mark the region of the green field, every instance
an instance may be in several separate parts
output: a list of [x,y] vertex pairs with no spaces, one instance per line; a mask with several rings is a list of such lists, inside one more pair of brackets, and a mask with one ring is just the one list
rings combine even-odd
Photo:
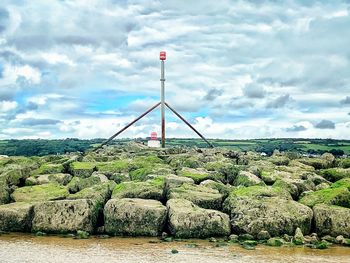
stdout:
[[[300,138],[298,139],[263,139],[241,140],[209,139],[209,141],[216,147],[224,147],[236,151],[253,151],[264,152],[270,155],[275,150],[314,154],[321,154],[325,152],[331,152],[336,155],[350,155],[350,140],[314,139],[306,139]],[[78,151],[83,152],[93,148],[102,143],[106,139],[81,140],[70,138],[72,139],[54,140],[0,140],[0,154],[12,156],[16,155],[29,156],[41,156],[51,154],[63,154],[69,152],[74,152]],[[209,146],[201,139],[185,138],[181,139],[177,138],[170,138],[166,140],[166,146],[184,146],[204,148]],[[110,143],[122,145],[132,141],[132,139],[122,139],[120,140],[114,140]],[[147,140],[146,138],[135,140],[146,144]]]

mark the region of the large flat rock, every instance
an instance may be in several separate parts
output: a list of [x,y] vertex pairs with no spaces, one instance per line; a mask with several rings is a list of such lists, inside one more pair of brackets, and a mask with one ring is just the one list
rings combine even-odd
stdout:
[[105,231],[110,234],[115,235],[142,236],[156,236],[161,234],[166,220],[167,210],[165,206],[161,204],[161,202],[154,200],[150,200],[134,198],[124,198],[122,199],[112,199],[107,202],[104,209],[105,223]]
[[34,206],[34,216],[32,224],[32,231],[41,231],[49,233],[59,233],[74,232],[78,230],[83,230],[89,232],[93,232],[96,222],[98,214],[98,210],[96,207],[96,202],[91,200],[82,199],[78,200],[67,200],[51,201],[39,203]]
[[33,205],[28,203],[10,203],[12,204],[0,205],[0,230],[4,231],[21,232],[25,232],[30,231],[31,227],[31,223],[33,215]]
[[201,208],[189,201],[184,199],[172,199],[167,202],[168,214],[168,227],[172,235],[181,238],[203,238],[215,236],[228,236],[230,233],[230,224],[229,217],[227,214],[214,210]]
[[339,235],[350,238],[350,209],[344,207],[334,206],[322,204],[318,204],[313,207],[315,224],[316,230],[319,235],[330,235],[335,237]]

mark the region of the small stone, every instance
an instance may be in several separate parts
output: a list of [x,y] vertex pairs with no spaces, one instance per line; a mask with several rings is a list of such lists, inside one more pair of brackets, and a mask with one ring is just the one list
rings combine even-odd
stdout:
[[324,241],[327,241],[329,243],[336,243],[336,238],[333,237],[329,235],[327,235],[321,238],[323,239],[320,240]]
[[77,233],[76,238],[79,239],[88,239],[89,237],[89,233],[85,231],[78,230]]
[[34,234],[37,236],[46,236],[47,234],[43,232],[39,231],[38,231]]
[[217,241],[214,237],[210,237],[212,238],[209,238],[209,242],[217,242]]
[[293,239],[293,237],[287,234],[285,234],[284,233],[283,238],[286,242],[291,242]]
[[312,248],[319,249],[327,249],[329,245],[328,244],[327,242],[322,241],[320,242],[319,242],[313,245]]
[[345,243],[345,239],[342,235],[338,235],[340,236],[337,236],[335,242],[336,240],[336,244],[341,244]]
[[176,254],[180,252],[179,251],[175,249],[172,249],[171,252],[172,254]]
[[240,234],[238,238],[240,241],[248,240],[252,240],[255,238],[251,235],[249,234]]
[[246,240],[242,242],[242,245],[245,246],[245,245],[248,246],[256,246],[258,244],[257,241],[251,240]]
[[276,246],[274,247],[278,246],[278,247],[283,245],[283,240],[279,238],[270,238],[267,242],[266,244],[269,246]]
[[162,239],[166,239],[164,238],[168,237],[168,233],[164,232],[162,232],[161,237]]
[[165,242],[173,242],[173,237],[166,237],[161,239],[164,241]]
[[257,238],[259,240],[266,240],[270,239],[270,235],[268,231],[264,230],[263,230],[258,233]]
[[237,243],[238,241],[238,235],[232,234],[231,234],[228,239],[229,239],[229,242],[233,243]]
[[293,240],[294,244],[299,245],[301,245],[305,243],[304,237],[302,232],[300,228],[298,227],[295,232],[295,234]]

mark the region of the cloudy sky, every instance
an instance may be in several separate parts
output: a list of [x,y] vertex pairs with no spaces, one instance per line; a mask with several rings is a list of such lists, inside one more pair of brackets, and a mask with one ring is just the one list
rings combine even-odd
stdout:
[[[159,100],[160,74],[159,50],[166,50],[168,55],[166,63],[166,100],[209,138],[229,138],[234,139],[282,137],[339,138],[350,139],[350,1],[275,1],[197,1],[173,0],[167,1],[127,0],[0,0],[0,139],[15,138],[65,138],[70,137],[85,138],[108,137]],[[160,131],[158,110],[124,133],[122,137],[145,137],[152,131]],[[173,137],[197,137],[168,111],[167,114],[167,135]]]

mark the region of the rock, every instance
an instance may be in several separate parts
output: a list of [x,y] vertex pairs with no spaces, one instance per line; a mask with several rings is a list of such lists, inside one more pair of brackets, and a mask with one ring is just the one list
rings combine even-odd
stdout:
[[344,244],[346,242],[344,236],[342,235],[338,235],[335,240],[335,243],[338,244]]
[[280,166],[284,165],[288,165],[290,161],[288,157],[284,156],[274,156],[270,158],[269,157],[269,161],[273,163],[275,165]]
[[167,202],[168,214],[168,226],[171,234],[179,238],[203,238],[215,236],[228,236],[230,233],[230,223],[228,215],[218,211],[214,210],[200,208],[191,202],[187,200],[181,199],[172,199]]
[[124,182],[117,185],[114,189],[112,194],[112,198],[116,199],[117,198],[131,198],[154,199],[160,201],[164,199],[164,188],[165,182],[163,176],[155,179],[142,182]]
[[245,171],[240,171],[235,180],[234,183],[235,186],[246,186],[261,185],[265,185],[265,183],[259,178],[255,175],[249,172]]
[[63,185],[67,185],[72,178],[73,177],[69,174],[60,173],[58,174],[45,174],[33,176],[26,179],[25,184],[27,186],[39,185],[51,183],[57,183]]
[[330,187],[328,183],[322,183],[316,186],[316,191],[326,189]]
[[209,188],[204,186],[188,184],[183,184],[182,186],[175,188],[170,189],[167,195],[167,199],[185,199],[190,201],[202,208],[220,210],[222,202],[223,197],[218,190]]
[[88,239],[89,237],[89,233],[85,231],[79,230],[77,232],[76,238],[79,239]]
[[283,240],[287,242],[292,242],[293,238],[294,237],[287,234],[284,234],[283,236]]
[[202,161],[200,161],[200,156],[196,155],[192,155],[185,153],[187,154],[179,154],[170,156],[168,160],[169,165],[175,168],[176,169],[180,169],[183,167],[194,168],[198,168],[204,165]]
[[104,212],[105,220],[105,231],[110,234],[117,235],[140,236],[157,236],[161,234],[166,221],[167,209],[159,201],[153,200],[123,198],[121,199],[110,199],[105,206]]
[[329,246],[327,242],[323,241],[319,242],[317,242],[314,244],[313,245],[311,248],[318,249],[327,249]]
[[67,187],[70,193],[75,193],[84,189],[87,188],[91,187],[97,184],[101,183],[101,179],[99,177],[95,176],[90,176],[92,177],[85,178],[73,177],[71,181],[67,184]]
[[112,181],[108,181],[110,182],[101,183],[93,186],[89,188],[85,188],[82,190],[74,194],[70,194],[67,198],[68,199],[74,200],[79,199],[90,199],[95,201],[100,205],[101,209],[107,201],[111,196],[112,191],[116,184]]
[[269,232],[265,230],[261,230],[257,235],[257,239],[260,240],[267,240],[271,238]]
[[320,173],[323,177],[329,181],[334,182],[344,178],[350,178],[350,168],[328,168],[330,169],[325,169],[320,171]]
[[28,186],[17,188],[11,195],[13,199],[17,202],[28,202],[45,201],[65,199],[69,194],[67,189],[63,186],[56,184],[43,184],[45,185]]
[[313,215],[312,210],[308,207],[291,200],[289,193],[282,189],[269,187],[255,186],[251,186],[251,187],[239,188],[232,191],[224,203],[224,211],[230,214],[232,227],[235,232],[242,233],[248,233],[256,237],[260,231],[265,230],[274,236],[279,236],[286,233],[290,235],[294,234],[296,228],[299,227],[306,233],[310,231]]
[[194,180],[190,178],[173,175],[169,175],[165,176],[165,192],[166,190],[167,194],[170,189],[178,187],[184,184],[185,183],[190,184],[194,184]]
[[345,187],[338,187],[336,188],[329,188],[320,190],[313,192],[308,193],[299,200],[299,202],[310,207],[312,207],[316,205],[317,204],[322,204],[337,205],[346,207],[350,207],[350,191]]
[[254,238],[252,235],[248,234],[240,234],[238,238],[240,241],[251,240],[255,239]]
[[69,165],[69,169],[71,173],[71,174],[77,177],[86,178],[91,176],[92,174],[96,169],[96,163],[92,162],[73,162]]
[[336,238],[329,235],[325,235],[327,236],[324,236],[320,239],[323,241],[325,241],[329,243],[336,243]]
[[283,239],[274,237],[275,238],[272,238],[268,239],[266,244],[269,246],[272,246],[277,247],[282,246],[284,242],[283,243]]
[[305,243],[304,236],[300,228],[298,227],[295,232],[295,234],[293,240],[294,244],[299,245],[301,245]]
[[79,230],[85,231],[89,233],[92,233],[97,220],[98,213],[98,209],[96,209],[96,205],[93,201],[84,199],[78,200],[66,200],[42,202],[34,205],[34,216],[32,224],[32,231],[41,231],[49,233],[60,233],[75,232]]
[[131,161],[128,159],[120,159],[110,162],[106,162],[96,163],[96,167],[97,171],[107,176],[108,177],[110,177],[116,174],[124,173],[128,173],[132,166],[131,165]]
[[322,154],[321,158],[325,160],[329,163],[332,164],[335,160],[335,158],[333,154],[329,153],[326,153]]
[[0,230],[4,231],[21,232],[26,232],[30,231],[31,227],[31,223],[33,215],[33,205],[26,203],[10,203],[12,204],[0,205]]
[[224,180],[224,176],[217,173],[209,172],[202,168],[195,169],[184,167],[176,173],[180,176],[187,177],[193,179],[196,184],[198,184],[203,181],[208,179],[219,180],[223,181]]
[[204,186],[212,189],[217,190],[222,194],[224,199],[228,196],[231,190],[232,186],[228,184],[226,184],[226,185],[221,182],[217,182],[212,180],[207,179],[209,180],[202,181],[200,184],[202,186]]
[[350,237],[350,209],[348,208],[333,206],[322,204],[318,204],[313,207],[316,232],[320,235],[328,235],[335,236],[342,235],[346,237]]
[[104,174],[97,172],[93,172],[92,177],[98,177],[100,181],[100,182],[104,183],[102,182],[107,182],[109,181],[108,177]]
[[246,240],[242,242],[242,245],[243,247],[248,246],[253,247],[251,246],[256,246],[258,244],[257,241],[253,240]]
[[65,170],[63,165],[62,164],[48,163],[44,163],[37,169],[33,171],[33,175],[50,174],[52,174],[63,173],[64,171]]
[[228,239],[230,241],[228,242],[234,243],[238,243],[239,242],[238,237],[238,235],[232,234],[231,234]]
[[319,241],[317,237],[317,234],[316,236],[312,235],[308,236],[304,236],[304,242],[308,244],[315,244],[319,243]]
[[298,159],[298,161],[306,165],[314,167],[316,169],[323,169],[330,168],[332,165],[332,163],[331,163],[325,159],[319,158],[301,158],[303,159]]
[[298,187],[294,184],[291,182],[287,180],[281,179],[279,179],[275,181],[275,182],[272,186],[272,187],[276,187],[281,188],[286,190],[290,193],[294,200],[296,200],[298,198],[299,192]]
[[0,174],[0,205],[9,203],[10,201],[10,190],[6,182],[3,177],[2,178]]

